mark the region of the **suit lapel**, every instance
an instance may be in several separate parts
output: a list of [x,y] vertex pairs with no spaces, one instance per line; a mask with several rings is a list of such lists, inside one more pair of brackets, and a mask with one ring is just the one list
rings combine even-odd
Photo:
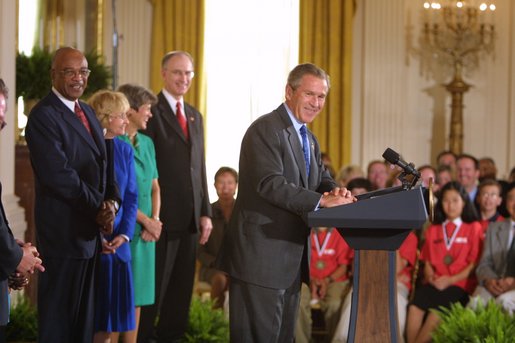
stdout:
[[288,124],[286,130],[288,133],[288,137],[289,143],[293,152],[294,157],[301,175],[301,180],[303,184],[307,189],[308,185],[308,181],[305,164],[303,150],[297,133],[288,115],[288,114],[284,108],[282,108],[284,113],[281,113],[281,115]]
[[[510,227],[509,222],[503,222],[502,225],[498,226],[497,228],[496,237],[497,239],[496,246],[501,252],[500,256],[501,260],[502,261],[498,261],[499,265],[506,265],[508,250],[507,243],[509,239],[509,232]],[[494,254],[494,256],[496,255],[498,254]]]
[[87,117],[90,124],[92,131],[91,135],[84,125],[76,115],[59,100],[58,99],[59,104],[57,110],[61,115],[64,121],[68,123],[79,135],[96,153],[100,155],[101,153],[94,139],[104,139],[98,137],[98,130],[93,129],[96,125],[95,121],[97,121],[96,117],[88,111],[83,108],[83,110]]

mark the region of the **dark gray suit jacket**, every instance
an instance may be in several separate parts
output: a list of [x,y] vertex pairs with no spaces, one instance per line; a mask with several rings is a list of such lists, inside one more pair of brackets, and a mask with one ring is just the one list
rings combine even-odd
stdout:
[[511,228],[511,219],[507,219],[502,222],[496,222],[490,223],[486,233],[486,238],[484,243],[483,252],[481,259],[476,269],[476,273],[479,283],[482,284],[485,280],[490,278],[497,279],[505,276],[507,264],[507,260],[509,232]]
[[158,102],[152,109],[153,118],[149,121],[147,129],[143,133],[151,137],[154,142],[161,194],[162,209],[160,218],[163,223],[163,229],[172,236],[187,232],[193,216],[196,228],[198,232],[200,216],[211,216],[211,208],[209,200],[206,177],[203,122],[201,114],[195,108],[184,102],[184,110],[188,125],[190,141],[186,141],[184,134],[168,102],[161,91],[158,95]]
[[[0,325],[3,326],[7,324],[9,311],[8,288],[8,278],[16,269],[23,255],[23,251],[14,238],[7,221],[3,206],[0,201]],[[2,187],[0,183],[0,198],[1,200]]]
[[306,214],[315,209],[324,191],[329,191],[337,185],[322,164],[319,144],[312,133],[308,132],[311,149],[310,175],[308,180],[301,144],[284,104],[274,111],[257,119],[248,129],[243,139],[241,147],[239,170],[240,174],[238,195],[229,226],[218,260],[219,267],[234,277],[245,282],[276,289],[285,289],[290,287],[301,269],[304,281],[308,281],[309,273],[309,245],[308,241],[309,229],[305,221]]

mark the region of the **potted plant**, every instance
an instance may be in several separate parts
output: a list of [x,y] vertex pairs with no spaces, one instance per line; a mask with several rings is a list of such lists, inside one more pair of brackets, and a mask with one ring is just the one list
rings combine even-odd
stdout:
[[25,296],[19,296],[10,313],[10,320],[6,328],[6,342],[36,342],[37,338],[38,326],[37,313],[36,309]]
[[211,300],[201,300],[199,297],[195,296],[192,300],[190,307],[189,320],[188,328],[185,334],[184,342],[188,342],[192,343],[197,342],[201,342],[224,343],[229,342],[229,323],[221,309],[213,309],[214,302]]
[[489,301],[485,307],[481,302],[476,309],[465,307],[458,303],[453,305],[449,308],[443,308],[436,311],[440,317],[441,321],[432,338],[434,343],[465,342],[507,343],[514,341],[515,333],[515,318],[509,314],[493,301]]
[[[39,100],[48,94],[51,88],[51,79],[50,74],[53,52],[38,48],[34,48],[32,54],[28,56],[22,53],[18,53],[16,60],[16,97],[23,96],[25,101],[35,100]],[[88,61],[88,67],[91,71],[88,81],[88,85],[82,97],[86,99],[92,94],[98,90],[110,87],[111,75],[110,68],[103,63],[103,57],[99,55],[96,52],[92,51],[85,54],[85,56]]]

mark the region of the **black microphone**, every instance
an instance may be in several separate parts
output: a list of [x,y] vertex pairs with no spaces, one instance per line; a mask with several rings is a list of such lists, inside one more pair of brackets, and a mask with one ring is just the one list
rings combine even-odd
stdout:
[[419,178],[420,177],[420,173],[415,168],[413,164],[405,162],[398,153],[391,149],[392,148],[387,148],[383,154],[382,157],[387,161],[402,168],[406,174],[410,174],[415,176]]

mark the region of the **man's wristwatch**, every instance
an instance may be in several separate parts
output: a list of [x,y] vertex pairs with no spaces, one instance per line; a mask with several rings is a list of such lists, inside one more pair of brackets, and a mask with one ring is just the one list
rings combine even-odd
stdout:
[[111,200],[107,200],[111,203],[115,209],[115,213],[118,213],[119,209],[119,205],[118,201],[117,201],[113,199],[109,199]]

